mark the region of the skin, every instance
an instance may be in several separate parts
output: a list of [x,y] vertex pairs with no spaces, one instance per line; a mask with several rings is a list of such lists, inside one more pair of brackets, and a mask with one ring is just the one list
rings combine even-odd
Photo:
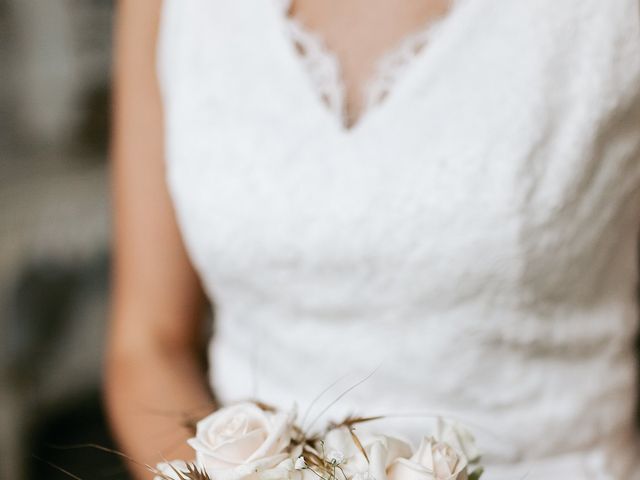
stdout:
[[[164,458],[193,458],[193,451],[184,443],[191,433],[181,426],[184,414],[210,411],[212,401],[199,357],[204,298],[196,275],[185,253],[164,179],[162,136],[162,109],[155,75],[154,52],[160,0],[121,0],[117,16],[114,83],[114,135],[112,145],[112,180],[114,224],[114,246],[110,330],[106,358],[105,397],[108,414],[120,449],[137,461],[153,465]],[[136,478],[153,478],[146,469],[130,464]]]
[[[206,302],[201,286],[183,245],[164,178],[162,105],[155,73],[155,50],[161,0],[119,0],[117,13],[114,76],[114,122],[112,146],[113,240],[112,290],[109,334],[105,370],[105,401],[110,421],[120,449],[137,462],[153,465],[164,459],[193,459],[193,451],[185,443],[192,431],[182,426],[185,416],[202,417],[214,409],[213,398],[207,383],[200,354],[203,340],[203,313]],[[347,92],[349,116],[354,122],[363,106],[359,98],[362,87],[373,71],[376,60],[405,36],[446,11],[448,2],[441,0],[297,0],[289,13],[318,33],[341,62]],[[144,468],[130,461],[130,467],[136,479],[148,479],[154,476]]]

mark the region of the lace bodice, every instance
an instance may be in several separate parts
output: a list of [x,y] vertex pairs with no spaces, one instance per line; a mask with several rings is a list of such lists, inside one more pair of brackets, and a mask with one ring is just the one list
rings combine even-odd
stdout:
[[216,308],[215,332],[210,349],[210,378],[217,396],[225,402],[252,396],[287,408],[295,400],[303,413],[318,393],[328,387],[309,414],[309,421],[344,390],[368,376],[323,415],[334,419],[346,413],[397,414],[387,420],[409,438],[423,432],[429,414],[443,413],[468,423],[477,435],[487,469],[485,480],[637,480],[640,470],[635,412],[638,374],[634,346],[637,331],[638,233],[640,226],[640,18],[638,0],[460,1],[430,34],[427,45],[405,61],[380,102],[374,102],[349,130],[336,116],[345,100],[337,93],[333,110],[327,107],[293,43],[289,23],[273,0],[165,0],[159,43],[159,74],[165,107],[167,180],[187,250]]

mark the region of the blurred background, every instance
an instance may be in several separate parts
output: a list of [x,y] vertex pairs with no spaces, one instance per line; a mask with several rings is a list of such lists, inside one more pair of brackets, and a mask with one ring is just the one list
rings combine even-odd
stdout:
[[54,464],[83,479],[127,479],[119,457],[89,447],[61,448],[89,442],[112,448],[101,406],[99,387],[108,290],[108,210],[106,157],[109,116],[109,78],[113,0],[0,0],[0,480],[11,480],[72,478],[48,464]]

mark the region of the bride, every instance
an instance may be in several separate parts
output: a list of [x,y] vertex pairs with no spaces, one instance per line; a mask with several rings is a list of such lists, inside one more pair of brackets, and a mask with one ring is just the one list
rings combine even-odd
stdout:
[[[323,389],[330,387],[313,406],[311,418],[340,397],[324,416],[335,419],[346,413],[390,414],[397,429],[411,438],[424,430],[425,419],[436,412],[468,423],[478,439],[488,480],[640,479],[636,409],[637,253],[640,218],[640,3],[636,0],[546,0],[505,2],[496,0],[120,0],[117,26],[113,166],[115,245],[112,321],[106,367],[106,398],[111,421],[122,448],[131,458],[152,464],[164,458],[191,458],[182,419],[203,414],[217,405],[253,397],[287,409],[295,401],[303,411]],[[198,354],[207,330],[201,321],[205,297],[215,303],[215,323],[206,367]],[[149,478],[147,471],[131,465],[136,478]]]

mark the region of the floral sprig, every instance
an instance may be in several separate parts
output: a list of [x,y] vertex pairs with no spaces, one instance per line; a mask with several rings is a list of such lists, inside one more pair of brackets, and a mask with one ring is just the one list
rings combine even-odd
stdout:
[[207,472],[197,467],[196,463],[188,463],[181,461],[174,461],[158,464],[154,472],[157,476],[155,478],[175,480],[212,480]]

